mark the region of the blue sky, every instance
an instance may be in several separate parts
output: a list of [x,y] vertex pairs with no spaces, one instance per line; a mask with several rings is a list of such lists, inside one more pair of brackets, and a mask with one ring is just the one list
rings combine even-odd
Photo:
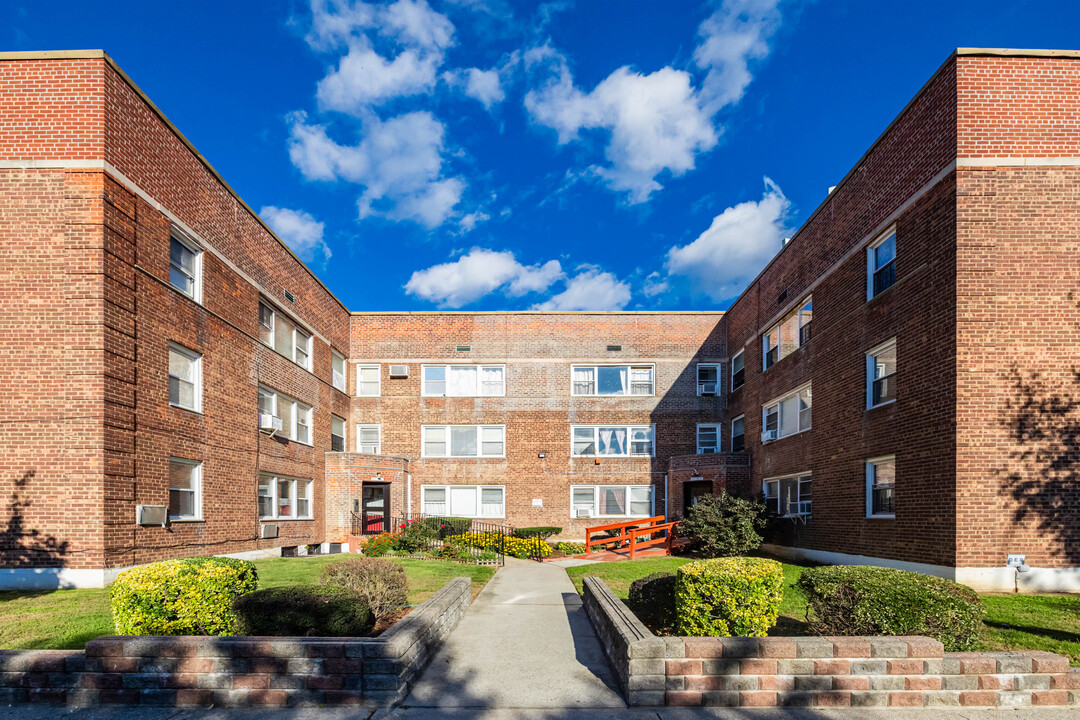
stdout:
[[499,309],[724,309],[825,196],[955,47],[1078,48],[1080,3],[971,1],[849,2],[570,0],[555,2],[492,0],[397,0],[387,3],[340,0],[156,1],[73,2],[53,1],[0,3],[0,50],[104,48],[227,179],[352,310]]

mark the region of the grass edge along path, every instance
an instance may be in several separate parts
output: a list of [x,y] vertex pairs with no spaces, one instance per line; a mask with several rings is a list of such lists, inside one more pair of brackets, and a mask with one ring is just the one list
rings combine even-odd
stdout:
[[[0,591],[0,649],[82,649],[87,641],[115,633],[109,602],[109,588],[42,591]],[[424,601],[454,577],[470,577],[474,599],[495,572],[495,567],[458,564],[441,560],[389,559],[404,566],[408,577],[410,605]],[[307,558],[276,558],[256,561],[261,588],[295,584],[315,584],[324,565],[357,556],[340,554]]]

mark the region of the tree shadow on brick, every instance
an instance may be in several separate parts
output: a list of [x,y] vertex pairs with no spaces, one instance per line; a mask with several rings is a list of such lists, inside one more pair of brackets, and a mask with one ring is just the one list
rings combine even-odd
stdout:
[[1006,489],[1014,502],[1013,519],[1018,523],[1034,525],[1051,543],[1050,554],[1072,565],[1080,565],[1080,371],[1072,367],[1063,383],[1055,382],[1038,372],[1024,373],[1014,366],[1009,374],[1013,393],[1006,399],[1003,423],[1008,431],[1011,444],[1008,467],[1004,471]]
[[[0,561],[6,568],[55,568],[62,567],[64,558],[69,554],[70,549],[68,541],[60,541],[54,536],[48,535],[35,528],[27,526],[25,515],[27,509],[33,505],[32,501],[24,497],[27,487],[36,475],[36,471],[28,470],[14,480],[14,486],[7,503],[7,523],[0,532]],[[40,580],[35,585],[40,588]]]

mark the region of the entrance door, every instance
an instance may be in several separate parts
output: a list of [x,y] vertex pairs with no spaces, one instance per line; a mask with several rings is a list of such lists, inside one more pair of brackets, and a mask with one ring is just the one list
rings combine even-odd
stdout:
[[712,490],[712,482],[707,480],[700,480],[696,481],[689,481],[684,483],[684,515],[688,512],[690,508],[697,504],[701,497],[711,494]]
[[386,532],[390,530],[389,503],[387,484],[368,484],[364,483],[362,490],[362,506],[361,511],[363,519],[363,531],[365,535]]

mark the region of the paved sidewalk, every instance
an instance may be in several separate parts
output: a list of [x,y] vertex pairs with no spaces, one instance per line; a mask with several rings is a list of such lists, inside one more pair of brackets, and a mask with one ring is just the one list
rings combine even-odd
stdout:
[[509,559],[483,589],[421,677],[403,705],[407,707],[454,708],[625,708],[625,703],[577,592],[563,569],[551,564]]

